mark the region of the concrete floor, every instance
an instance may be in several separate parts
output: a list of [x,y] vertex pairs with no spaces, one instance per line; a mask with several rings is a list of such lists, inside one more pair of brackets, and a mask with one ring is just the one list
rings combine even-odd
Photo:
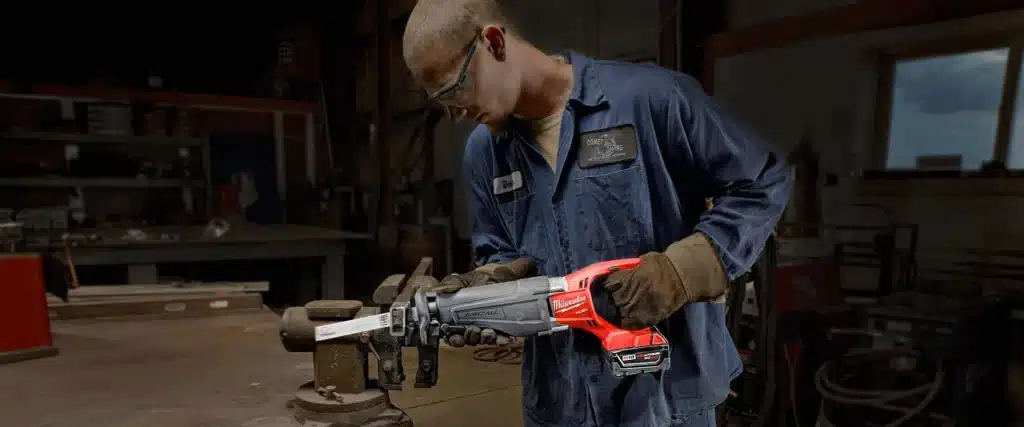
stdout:
[[[277,315],[266,311],[211,317],[173,320],[154,319],[69,321],[54,323],[54,341],[62,353],[57,357],[0,366],[0,410],[4,425],[24,427],[293,427],[286,404],[296,387],[312,378],[311,355],[286,353],[277,338]],[[441,355],[441,377],[435,389],[415,389],[407,379],[407,390],[391,394],[394,402],[412,417],[417,427],[454,427],[490,424],[497,427],[521,426],[519,366],[474,361],[468,349],[443,348]]]

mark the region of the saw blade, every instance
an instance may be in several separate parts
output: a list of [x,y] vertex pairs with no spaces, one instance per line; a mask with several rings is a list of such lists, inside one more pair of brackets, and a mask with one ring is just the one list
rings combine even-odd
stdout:
[[359,318],[351,320],[327,324],[315,327],[315,340],[319,342],[345,336],[391,327],[392,320],[390,312],[381,314]]

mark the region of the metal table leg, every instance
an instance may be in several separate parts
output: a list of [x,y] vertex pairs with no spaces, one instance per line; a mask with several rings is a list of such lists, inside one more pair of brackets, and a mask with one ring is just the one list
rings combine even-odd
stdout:
[[321,299],[328,300],[340,300],[344,299],[345,289],[344,255],[329,255],[324,257],[321,266]]

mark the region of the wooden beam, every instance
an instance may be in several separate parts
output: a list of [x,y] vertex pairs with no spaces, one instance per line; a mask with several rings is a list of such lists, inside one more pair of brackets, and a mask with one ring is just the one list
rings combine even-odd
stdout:
[[1018,43],[1010,49],[1004,80],[1001,104],[998,114],[997,131],[994,152],[994,159],[1003,162],[1004,166],[1009,167],[1009,152],[1013,131],[1014,115],[1017,110],[1019,87],[1022,64],[1022,45]]
[[875,89],[875,107],[873,119],[873,138],[869,146],[870,162],[867,169],[885,170],[888,154],[888,145],[890,136],[892,112],[894,68],[893,58],[889,56],[883,56],[878,58],[876,65],[876,74],[878,78]]
[[659,0],[659,16],[663,17],[659,34],[659,48],[658,63],[663,67],[674,70],[679,70],[679,10],[681,6],[680,2],[676,0]]
[[366,8],[364,2],[350,2],[346,13],[326,15],[320,26],[322,62],[326,120],[325,135],[329,139],[327,147],[331,150],[327,152],[330,181],[338,177],[334,174],[344,170],[348,178],[355,178],[351,174],[357,168],[356,156],[341,154],[350,152],[355,144],[357,127],[361,124],[357,116],[356,93],[358,67],[353,66],[353,58],[357,58],[358,48],[356,38],[352,30],[357,18]]
[[715,72],[715,67],[716,63],[715,58],[709,51],[705,51],[704,60],[704,73],[701,79],[702,86],[707,94],[712,95],[714,94]]
[[820,38],[833,37],[862,32],[923,25],[1024,8],[1020,0],[860,0],[853,4],[835,7],[820,11],[764,22],[714,35],[710,41],[713,55],[718,58],[732,56],[747,52],[775,48]]
[[[374,34],[379,24],[377,15],[372,7],[367,7],[359,16],[357,22],[357,27],[355,33],[358,37],[369,37]],[[393,21],[405,18],[412,10],[417,2],[417,0],[389,0],[387,8],[388,20]]]
[[723,0],[688,0],[680,2],[672,0],[671,3],[679,3],[675,23],[678,30],[677,69],[691,75],[702,83],[707,93],[712,91],[714,67],[713,61],[709,61],[709,48],[706,42],[710,35],[722,32],[727,29],[728,5]]
[[378,197],[377,224],[381,226],[392,226],[396,224],[393,212],[394,202],[394,194],[391,161],[391,139],[392,131],[391,126],[392,64],[392,39],[393,35],[389,12],[391,4],[388,0],[376,0],[374,9],[377,26],[375,30],[376,52],[376,104],[374,113],[375,133],[372,143],[376,145],[379,163],[378,168],[380,187]]

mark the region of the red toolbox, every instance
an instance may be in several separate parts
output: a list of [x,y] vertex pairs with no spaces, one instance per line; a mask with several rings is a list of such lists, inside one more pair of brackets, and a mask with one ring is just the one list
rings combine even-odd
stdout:
[[58,351],[53,347],[41,255],[35,254],[0,254],[0,364],[52,356],[56,355]]

